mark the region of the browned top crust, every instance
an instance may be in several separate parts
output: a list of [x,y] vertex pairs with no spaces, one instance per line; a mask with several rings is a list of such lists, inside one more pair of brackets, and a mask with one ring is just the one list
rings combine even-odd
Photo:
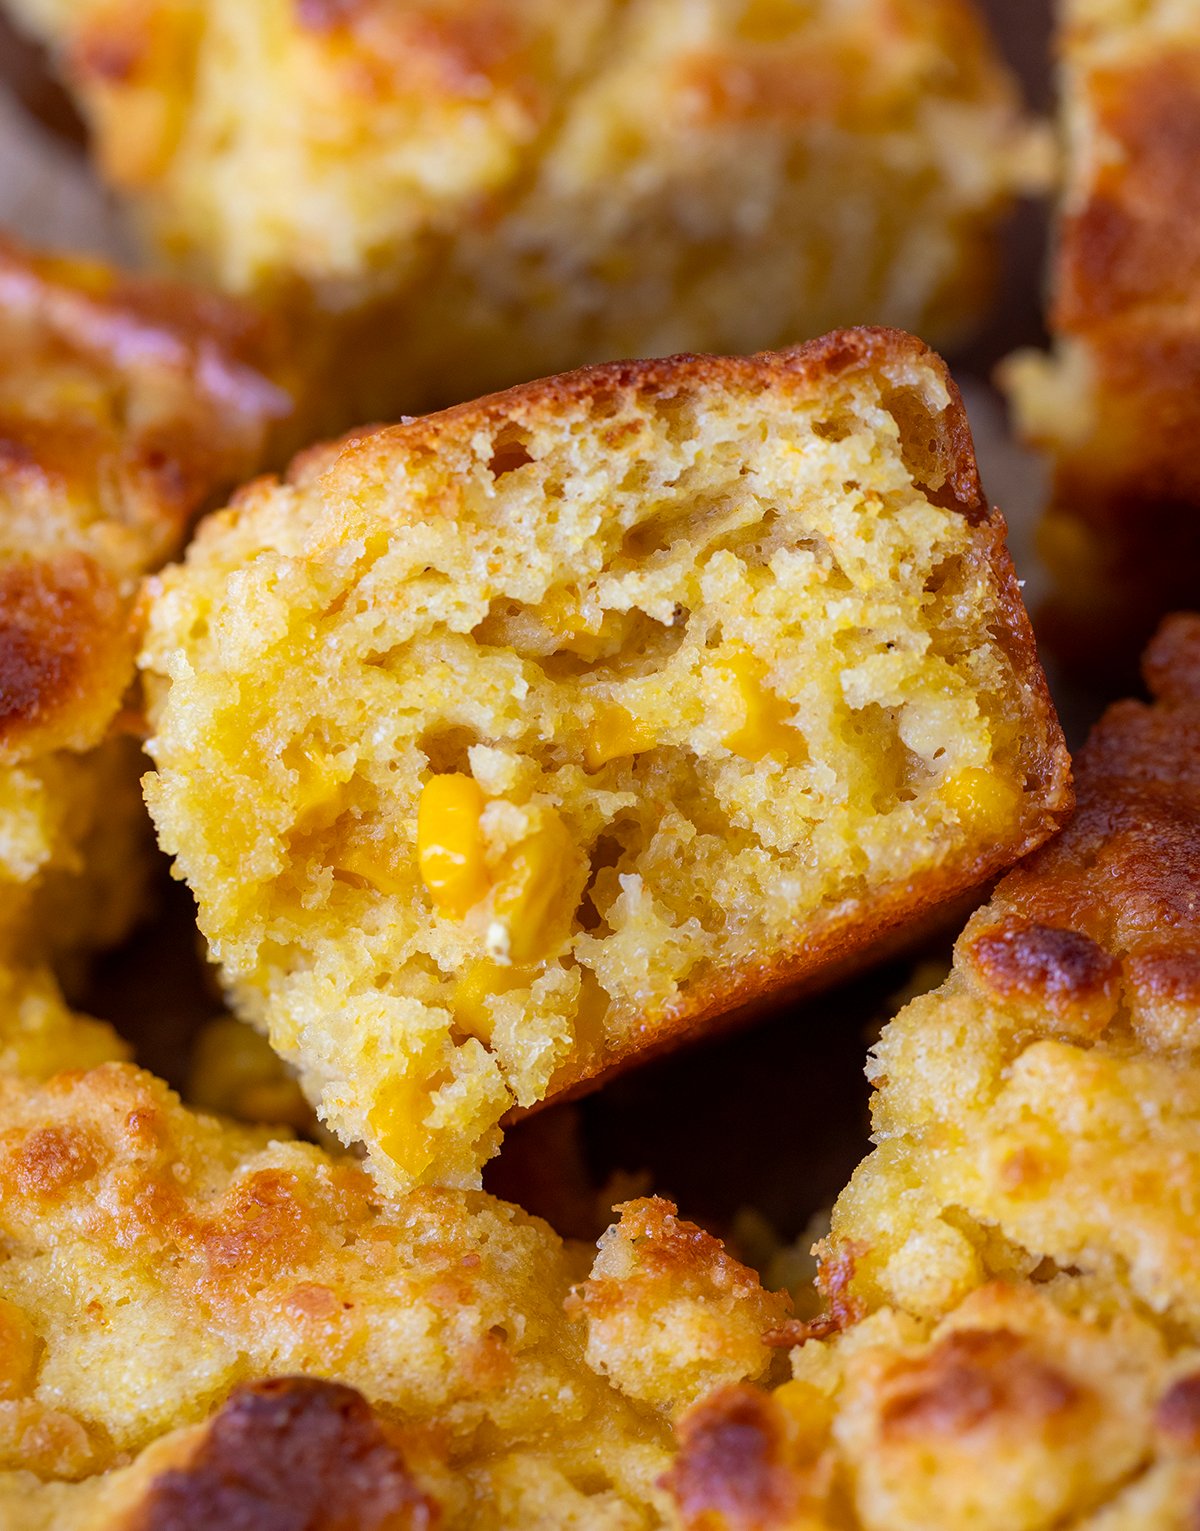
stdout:
[[1055,454],[1054,502],[1043,533],[1044,552],[1060,587],[1041,636],[1081,665],[1108,664],[1119,688],[1131,677],[1115,666],[1132,660],[1161,616],[1173,607],[1192,604],[1200,568],[1200,470],[1193,444],[1200,428],[1200,223],[1193,189],[1200,156],[1200,32],[1181,10],[1164,18],[1132,5],[1104,10],[1073,0],[1062,38],[1068,143],[1067,187],[1053,276],[1052,327],[1060,353],[1047,373],[1013,371],[1026,431]]
[[837,331],[789,348],[747,356],[680,355],[662,358],[602,363],[530,382],[429,415],[381,429],[353,433],[335,446],[301,454],[289,478],[302,484],[329,470],[337,477],[395,453],[448,452],[481,429],[536,423],[549,412],[566,420],[585,408],[592,417],[638,396],[667,399],[705,385],[737,391],[777,392],[802,398],[825,395],[840,379],[851,385],[856,374],[884,374],[899,394],[922,388],[931,371],[947,392],[945,410],[920,409],[915,397],[906,412],[904,449],[918,486],[943,508],[957,508],[973,525],[987,520],[988,507],[981,488],[968,419],[958,390],[942,359],[918,338],[897,329],[867,326]]
[[225,489],[255,470],[285,436],[294,403],[285,385],[272,379],[278,343],[262,320],[244,306],[157,281],[125,277],[97,263],[29,252],[0,236],[0,765],[59,747],[84,748],[101,738],[132,675],[132,644],[126,618],[137,578],[176,552],[192,519]]
[[976,975],[997,998],[1049,1020],[1066,1035],[1097,1037],[1125,1006],[1143,1041],[1152,1047],[1195,1046],[1196,1034],[1176,1034],[1178,1005],[1200,1009],[1200,880],[1200,615],[1178,615],[1166,621],[1145,656],[1145,673],[1157,705],[1126,701],[1111,708],[1076,759],[1078,807],[1074,819],[1057,839],[1006,878],[976,925],[965,954]]
[[776,1404],[771,1395],[749,1385],[735,1385],[718,1390],[684,1417],[679,1427],[679,1455],[663,1481],[674,1499],[682,1526],[697,1531],[763,1531],[803,1524],[802,1514],[818,1514],[829,1481],[825,1462],[796,1460],[797,1433],[787,1412]]
[[438,1507],[409,1474],[395,1428],[388,1429],[357,1390],[306,1376],[273,1379],[238,1389],[209,1423],[187,1463],[159,1474],[128,1522],[127,1531],[301,1531],[428,1531],[439,1519]]

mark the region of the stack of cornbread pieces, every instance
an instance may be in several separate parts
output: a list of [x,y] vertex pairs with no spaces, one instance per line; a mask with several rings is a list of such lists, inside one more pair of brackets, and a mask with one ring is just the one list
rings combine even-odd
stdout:
[[[1190,1531],[1200,1514],[1200,620],[1200,520],[1193,420],[1200,422],[1200,255],[1188,193],[1200,170],[1200,10],[1179,0],[1060,0],[1060,130],[1034,119],[970,0],[110,0],[4,0],[23,65],[74,103],[92,178],[114,197],[147,270],[0,241],[0,1526],[17,1531],[550,1531]],[[636,1162],[640,1134],[599,1165],[586,1112],[675,1090],[674,1057],[703,1039],[740,1108],[687,1139],[699,1180],[756,1154],[767,1114],[732,1078],[758,1035],[803,1133],[826,1032],[863,1054],[861,995],[882,962],[907,980],[866,1055],[874,1145],[794,1248],[735,1185],[736,1219],[671,1201]],[[1018,196],[1059,199],[1047,343],[1000,368],[1020,429],[1052,462],[1038,544],[1051,594],[1030,619],[949,366],[989,316],[1005,222]],[[819,1207],[833,1146],[773,1191],[788,1236]],[[1070,760],[1037,642],[1056,657],[1055,692],[1092,728]],[[947,973],[916,959],[960,928]],[[838,1100],[818,1119],[853,1142]]]

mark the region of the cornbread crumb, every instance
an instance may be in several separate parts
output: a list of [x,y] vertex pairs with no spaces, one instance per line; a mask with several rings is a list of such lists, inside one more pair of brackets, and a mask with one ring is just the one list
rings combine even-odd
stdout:
[[989,292],[997,221],[1032,169],[1016,91],[968,0],[632,0],[259,0],[251,7],[229,0],[9,0],[12,13],[51,46],[89,122],[102,174],[129,200],[162,256],[187,273],[282,308],[325,372],[335,428],[448,403],[586,362],[700,349],[743,354],[864,321],[902,326],[949,344],[977,319]]
[[[595,1260],[587,1321],[625,1309],[624,1332],[606,1329],[602,1367],[594,1361],[572,1285],[587,1274],[588,1250],[563,1244],[545,1224],[482,1192],[422,1189],[388,1202],[356,1160],[187,1111],[161,1082],[125,1063],[33,1082],[0,1074],[0,1520],[5,1526],[147,1531],[162,1526],[267,1525],[267,1509],[334,1531],[354,1507],[355,1526],[474,1527],[578,1525],[603,1531],[648,1531],[666,1520],[667,1498],[656,1483],[670,1462],[669,1408],[680,1394],[624,1398],[607,1378],[636,1376],[640,1356],[663,1339],[653,1292],[689,1294],[672,1312],[671,1347],[683,1376],[756,1374],[762,1360],[749,1335],[782,1315],[784,1300],[762,1293],[756,1278],[661,1200],[631,1204]],[[633,1234],[642,1246],[638,1269],[624,1273],[614,1254]],[[381,1503],[400,1519],[372,1519]],[[321,1520],[327,1503],[344,1517]]]
[[[944,367],[917,342],[891,332],[852,331],[776,356],[613,365],[550,380],[304,455],[286,483],[260,479],[203,526],[184,563],[152,581],[143,655],[157,772],[145,786],[160,838],[199,900],[200,920],[236,1005],[298,1071],[324,1122],[347,1142],[361,1140],[387,1184],[475,1184],[510,1108],[534,1105],[856,956],[890,929],[978,882],[1048,834],[1068,805],[1067,764],[1001,537],[978,487],[964,414]],[[635,721],[617,747],[608,723],[617,707]]]
[[911,1003],[885,1031],[873,1054],[875,1151],[860,1167],[834,1210],[833,1247],[850,1240],[857,1250],[852,1290],[870,1305],[889,1302],[923,1316],[938,1317],[985,1277],[1019,1278],[1050,1269],[1077,1270],[1123,1287],[1149,1311],[1200,1341],[1200,1254],[1192,1213],[1200,1188],[1200,896],[1200,617],[1169,619],[1145,656],[1155,703],[1121,702],[1109,710],[1076,760],[1079,807],[1063,834],[1004,879],[991,903],[971,919],[958,943],[953,972],[942,989]]

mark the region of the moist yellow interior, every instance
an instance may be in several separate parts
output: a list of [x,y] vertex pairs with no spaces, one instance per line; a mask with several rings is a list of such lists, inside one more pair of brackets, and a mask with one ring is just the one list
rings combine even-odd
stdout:
[[298,1066],[324,1119],[347,1139],[365,1139],[385,1177],[470,1182],[498,1141],[497,1121],[515,1103],[531,1105],[598,1060],[636,1047],[655,1024],[694,1007],[719,974],[753,969],[803,947],[822,916],[1010,836],[1021,819],[1023,691],[993,633],[1004,625],[995,579],[964,516],[939,504],[902,438],[902,421],[928,422],[931,403],[916,390],[884,398],[867,388],[834,411],[766,408],[754,394],[670,399],[613,420],[502,425],[447,456],[370,454],[307,487],[258,490],[225,529],[207,534],[158,597],[145,662],[172,681],[157,694],[149,799],[162,836],[198,896],[202,923],[239,1003]]

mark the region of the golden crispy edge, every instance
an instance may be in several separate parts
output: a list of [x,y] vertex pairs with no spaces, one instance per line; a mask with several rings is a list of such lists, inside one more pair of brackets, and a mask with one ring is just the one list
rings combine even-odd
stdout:
[[[134,393],[146,391],[155,372],[188,380],[187,402],[156,421],[101,427],[94,439],[84,439],[76,429],[17,418],[0,424],[0,475],[20,491],[77,496],[120,522],[125,537],[136,529],[146,569],[175,553],[194,517],[288,442],[297,406],[282,377],[280,341],[267,321],[245,305],[154,279],[125,276],[97,262],[33,252],[0,234],[0,333],[6,323],[18,326],[22,364],[37,368],[39,344],[50,357],[72,354],[119,390],[124,379],[137,375]],[[129,621],[128,569],[111,569],[80,549],[51,556],[9,559],[0,571],[0,765],[58,747],[82,748],[99,740],[133,674],[135,635]]]
[[[1072,404],[1082,414],[1078,437],[1049,440],[1055,460],[1052,504],[1042,541],[1060,586],[1038,626],[1055,651],[1081,669],[1122,666],[1143,645],[1166,610],[1191,603],[1200,578],[1200,468],[1192,443],[1200,432],[1200,221],[1195,210],[1194,179],[1200,156],[1200,35],[1190,44],[1178,36],[1156,48],[1133,26],[1120,61],[1091,66],[1087,34],[1067,27],[1062,34],[1067,90],[1087,97],[1089,183],[1069,186],[1052,269],[1051,331],[1066,348],[1081,347],[1086,375],[1062,383],[1085,394]],[[1037,419],[1032,414],[1026,430],[1037,439]]]

